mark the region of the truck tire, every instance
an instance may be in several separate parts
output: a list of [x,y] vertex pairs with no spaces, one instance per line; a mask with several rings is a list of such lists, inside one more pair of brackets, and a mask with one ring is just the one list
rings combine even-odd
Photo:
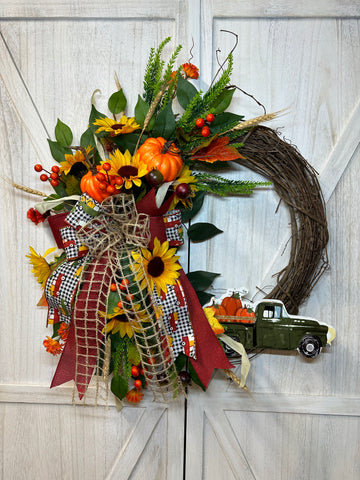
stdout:
[[316,336],[306,335],[301,340],[299,345],[298,350],[300,354],[307,358],[314,358],[318,356],[322,348],[320,339]]

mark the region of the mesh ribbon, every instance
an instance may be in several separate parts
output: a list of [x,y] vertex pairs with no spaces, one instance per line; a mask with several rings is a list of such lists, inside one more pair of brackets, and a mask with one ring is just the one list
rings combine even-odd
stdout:
[[[106,324],[106,316],[100,312],[106,312],[111,283],[116,283],[124,312],[133,331],[135,342],[141,357],[141,361],[147,382],[153,393],[156,400],[166,401],[168,397],[183,393],[183,387],[177,375],[162,316],[157,308],[149,284],[143,289],[133,275],[135,267],[132,252],[140,253],[140,248],[147,246],[150,240],[149,219],[148,215],[137,212],[133,196],[122,194],[107,198],[102,204],[102,213],[76,233],[80,241],[89,247],[89,255],[93,260],[84,272],[80,280],[79,293],[74,306],[73,319],[76,350],[75,381],[80,397],[84,394],[95,368],[99,368],[99,359],[103,358],[106,347],[103,331]],[[105,360],[102,370],[108,369]],[[147,279],[143,265],[143,278]]]

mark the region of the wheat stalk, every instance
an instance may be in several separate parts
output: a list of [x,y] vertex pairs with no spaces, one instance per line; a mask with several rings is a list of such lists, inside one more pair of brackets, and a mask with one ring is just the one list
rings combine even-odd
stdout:
[[279,114],[285,111],[287,109],[284,109],[279,111],[263,115],[241,122],[237,125],[231,129],[230,129],[223,133],[225,133],[242,130],[250,128],[264,122],[269,121],[279,116]]
[[141,138],[151,119],[155,111],[157,106],[166,90],[168,84],[164,83],[163,87],[161,88],[150,105],[149,111],[147,113],[144,120],[144,124],[141,132],[138,139],[134,153],[137,151],[140,141]]
[[48,197],[48,194],[45,193],[16,183],[9,179],[5,178],[1,176],[2,179],[13,186],[13,187],[17,189],[33,195],[44,197]]
[[[224,369],[224,373],[235,383],[240,387],[241,383],[241,381],[239,377],[229,369]],[[245,385],[242,387],[241,387],[243,390],[250,394],[250,393],[247,386]]]

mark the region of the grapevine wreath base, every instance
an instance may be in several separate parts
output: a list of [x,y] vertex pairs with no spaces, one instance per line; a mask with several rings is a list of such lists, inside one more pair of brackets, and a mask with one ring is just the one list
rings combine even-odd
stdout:
[[326,247],[328,240],[328,233],[325,206],[322,193],[315,170],[302,156],[295,147],[280,138],[274,130],[263,126],[258,126],[243,135],[238,139],[244,144],[241,151],[244,158],[236,161],[241,165],[245,166],[269,179],[272,183],[281,200],[285,202],[289,210],[291,219],[291,247],[289,263],[282,271],[276,274],[277,280],[276,286],[265,297],[282,300],[290,313],[297,314],[300,306],[309,296],[313,288],[328,266]]
[[[55,129],[55,141],[49,140],[50,151],[56,163],[48,173],[39,163],[34,168],[41,180],[50,182],[56,193],[49,195],[16,185],[20,189],[46,198],[28,211],[28,217],[36,224],[45,220],[49,223],[60,252],[50,261],[30,247],[30,260],[34,274],[44,291],[39,305],[48,307],[47,321],[54,333],[44,341],[45,350],[60,357],[51,387],[74,381],[74,403],[85,398],[90,382],[95,385],[95,404],[102,396],[107,403],[109,387],[119,403],[124,399],[137,404],[143,397],[142,389],[147,385],[152,391],[155,399],[165,401],[185,392],[184,385],[191,380],[205,390],[215,368],[221,369],[241,387],[245,388],[248,363],[244,347],[227,336],[216,316],[203,307],[212,297],[207,291],[217,274],[203,271],[184,273],[175,250],[183,244],[183,225],[194,217],[201,207],[206,194],[223,195],[249,195],[259,185],[269,185],[269,182],[230,180],[217,174],[225,166],[235,162],[261,174],[272,183],[280,198],[289,208],[291,220],[291,247],[289,264],[277,275],[277,285],[266,297],[282,300],[290,313],[296,313],[327,266],[326,247],[328,236],[324,203],[316,173],[293,146],[279,138],[276,131],[258,125],[273,118],[277,114],[266,114],[244,122],[242,116],[226,111],[237,88],[229,85],[233,59],[230,53],[206,93],[199,92],[192,81],[198,79],[198,69],[190,61],[173,70],[180,46],[175,51],[166,65],[160,57],[169,37],[156,49],[151,50],[144,78],[144,93],[138,99],[133,118],[125,115],[127,100],[117,80],[117,91],[109,97],[108,108],[112,117],[97,111],[94,98],[87,129],[75,146],[71,128],[59,120]],[[189,241],[202,242],[222,232],[213,224],[192,222],[187,231]],[[224,343],[243,357],[240,379],[231,371],[233,367],[223,348]],[[183,112],[174,114],[172,102],[176,98]]]

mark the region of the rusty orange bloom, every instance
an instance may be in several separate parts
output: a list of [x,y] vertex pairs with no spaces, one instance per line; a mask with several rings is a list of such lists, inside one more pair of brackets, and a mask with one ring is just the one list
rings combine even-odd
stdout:
[[65,341],[67,339],[69,332],[69,325],[64,322],[61,322],[60,326],[58,330],[58,334],[60,335],[61,339]]
[[186,76],[186,78],[197,79],[198,79],[199,75],[199,70],[194,64],[188,63],[184,63],[182,66],[184,72]]
[[43,344],[46,349],[46,351],[50,353],[55,356],[61,353],[63,346],[58,341],[51,338],[52,337],[47,336],[47,337],[43,342]]
[[126,399],[130,402],[135,403],[139,403],[142,399],[144,395],[143,393],[136,389],[132,389],[126,393]]

